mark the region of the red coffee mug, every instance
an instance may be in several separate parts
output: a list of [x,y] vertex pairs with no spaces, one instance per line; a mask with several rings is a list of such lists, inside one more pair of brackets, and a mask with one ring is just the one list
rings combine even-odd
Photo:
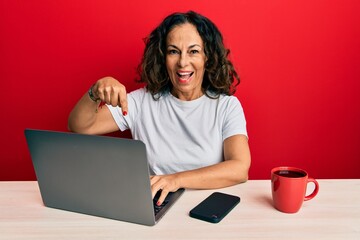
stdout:
[[[313,178],[309,178],[307,172],[301,169],[293,167],[276,167],[271,170],[271,175],[272,195],[274,207],[280,211],[287,213],[294,213],[298,212],[301,207],[303,202],[311,199],[315,197],[319,190],[319,185],[317,181]],[[306,196],[306,189],[309,182],[315,183],[315,188],[312,193]]]

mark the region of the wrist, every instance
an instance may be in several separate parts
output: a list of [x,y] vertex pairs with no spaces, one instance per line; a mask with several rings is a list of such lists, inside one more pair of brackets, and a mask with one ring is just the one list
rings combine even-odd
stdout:
[[182,173],[180,172],[176,173],[173,174],[174,178],[174,182],[177,189],[185,187],[184,186],[184,184],[182,182],[182,175],[181,177]]
[[92,101],[97,102],[99,99],[100,101],[100,98],[94,94],[93,89],[93,88],[95,84],[94,84],[89,88],[88,93],[89,96]]

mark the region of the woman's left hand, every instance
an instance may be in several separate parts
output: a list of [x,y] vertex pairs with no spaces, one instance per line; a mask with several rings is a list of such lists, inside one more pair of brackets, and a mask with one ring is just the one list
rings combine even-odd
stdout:
[[165,199],[169,192],[173,192],[177,191],[180,187],[178,179],[176,175],[177,174],[170,174],[166,175],[159,175],[151,176],[150,179],[152,195],[153,198],[159,190],[162,190],[161,194],[157,202],[157,205],[161,205]]

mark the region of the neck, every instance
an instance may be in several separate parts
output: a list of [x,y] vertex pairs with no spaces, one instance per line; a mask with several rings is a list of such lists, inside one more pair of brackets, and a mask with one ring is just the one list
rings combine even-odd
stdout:
[[172,95],[177,98],[183,101],[189,101],[197,99],[204,95],[204,92],[202,88],[201,91],[189,93],[187,92],[177,92],[173,90],[171,92]]

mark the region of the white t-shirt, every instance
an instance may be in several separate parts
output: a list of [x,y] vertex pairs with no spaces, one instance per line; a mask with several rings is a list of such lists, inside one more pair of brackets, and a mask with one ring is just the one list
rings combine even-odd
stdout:
[[121,131],[128,129],[131,131],[133,138],[145,142],[149,164],[153,174],[160,175],[195,169],[215,164],[223,161],[223,141],[227,138],[234,135],[242,134],[247,136],[245,116],[241,105],[238,99],[233,96],[222,95],[217,99],[211,99],[205,95],[193,101],[182,101],[175,97],[170,93],[162,95],[158,100],[154,100],[151,94],[145,88],[141,88],[132,92],[127,95],[128,105],[128,114],[124,117],[120,108],[107,105],[116,123]]

